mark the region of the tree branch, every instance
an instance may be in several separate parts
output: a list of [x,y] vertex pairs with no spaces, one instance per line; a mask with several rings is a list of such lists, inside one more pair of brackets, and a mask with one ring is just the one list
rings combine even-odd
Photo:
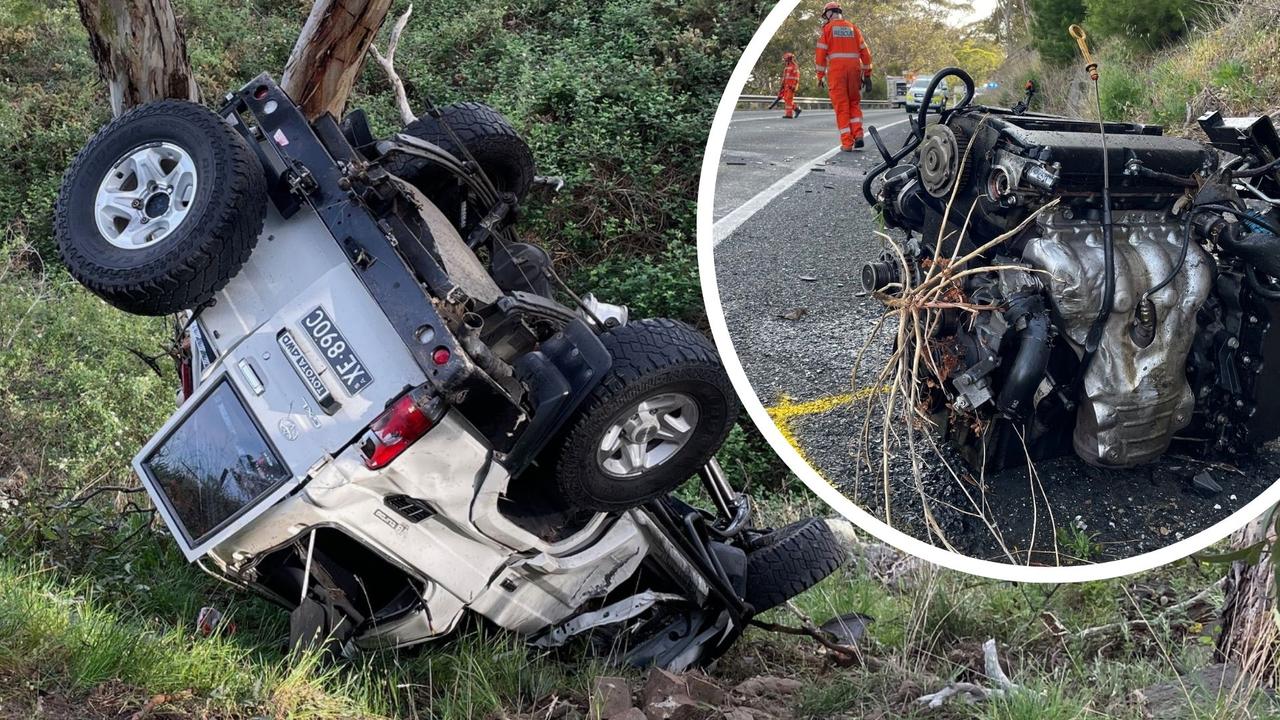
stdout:
[[984,673],[996,687],[988,689],[974,683],[955,681],[937,691],[918,697],[916,701],[930,709],[942,707],[952,696],[961,696],[968,702],[978,702],[994,697],[1000,697],[1022,689],[1008,678],[999,661],[996,642],[993,638],[983,642]]
[[408,101],[405,86],[403,81],[394,68],[395,55],[401,35],[407,24],[413,9],[411,3],[394,25],[390,35],[385,56],[379,51],[375,43],[371,43],[369,49],[377,62],[385,72],[396,96],[396,102],[403,124],[407,125],[417,119]]
[[[1129,630],[1141,628],[1148,628],[1152,625],[1152,621],[1145,618],[1135,618],[1135,619],[1082,629],[1076,634],[1079,639],[1087,639],[1098,635],[1123,630]],[[1191,597],[1183,601],[1167,607],[1160,617],[1165,618],[1170,618],[1177,613],[1190,609],[1196,605],[1207,601],[1210,595],[1221,587],[1226,580],[1223,578]]]
[[808,637],[816,641],[831,653],[832,660],[838,666],[847,667],[860,664],[873,669],[882,666],[880,661],[863,653],[857,646],[834,642],[828,633],[817,627],[811,619],[789,600],[785,605],[800,623],[800,627],[795,627],[753,619],[749,622],[754,626],[771,632]]

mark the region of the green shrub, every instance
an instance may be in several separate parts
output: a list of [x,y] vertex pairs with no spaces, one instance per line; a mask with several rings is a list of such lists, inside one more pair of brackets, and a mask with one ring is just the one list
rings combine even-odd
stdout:
[[51,207],[65,166],[98,125],[110,116],[104,96],[93,81],[97,73],[87,51],[87,38],[80,27],[74,5],[53,6],[0,3],[0,67],[5,68],[0,83],[5,102],[0,103],[0,207],[0,234],[7,226],[29,238],[47,258],[55,258],[51,238]]
[[[509,117],[531,143],[541,174],[565,176],[567,187],[558,197],[526,207],[526,232],[560,252],[570,264],[589,265],[603,257],[659,253],[668,242],[693,239],[695,198],[702,149],[722,87],[764,8],[714,0],[686,3],[669,0],[519,0],[503,5],[478,5],[454,1],[418,6],[401,41],[398,61],[412,106],[421,113],[429,95],[441,104],[464,99],[484,99]],[[365,70],[363,89],[370,94],[354,99],[371,110],[376,127],[386,132],[398,124],[380,69],[371,66]]]
[[1043,98],[1044,83],[1042,75],[1037,68],[1025,68],[1007,76],[1007,80],[1001,86],[995,95],[995,104],[999,106],[1010,107],[1026,98],[1026,86],[1028,82],[1034,83],[1038,93],[1032,98],[1028,110],[1033,111],[1042,111],[1044,103]]
[[1234,104],[1244,104],[1255,102],[1259,96],[1260,92],[1254,81],[1250,66],[1241,60],[1229,59],[1220,62],[1213,69],[1211,76],[1211,81],[1216,91],[1228,102]]
[[1184,125],[1189,119],[1187,113],[1187,103],[1201,88],[1191,80],[1181,76],[1173,75],[1159,84],[1160,91],[1152,94],[1149,115],[1149,119],[1156,124],[1171,127]]
[[628,305],[634,318],[664,317],[696,322],[703,313],[695,246],[687,242],[673,242],[658,254],[645,257],[611,257],[583,272],[576,283],[579,288],[593,292],[603,301]]
[[[401,42],[397,63],[414,109],[425,111],[429,95],[441,104],[467,99],[487,101],[508,116],[532,144],[541,173],[565,176],[568,188],[554,199],[529,203],[523,230],[531,239],[549,246],[572,268],[591,265],[608,256],[660,254],[669,241],[692,241],[701,151],[724,82],[767,7],[721,0],[628,2],[624,0],[513,0],[495,5],[446,0],[417,6]],[[91,133],[109,118],[106,98],[73,5],[61,6],[17,0],[0,7],[0,90],[7,100],[0,108],[4,179],[0,181],[0,219],[19,228],[50,258],[50,209],[63,170]],[[249,0],[180,0],[174,4],[188,39],[189,54],[204,97],[210,102],[265,70],[278,77],[303,21],[308,4]],[[382,69],[370,62],[353,92],[352,105],[368,109],[376,129],[386,134],[400,125]]]
[[1215,84],[1226,86],[1234,84],[1246,80],[1247,76],[1247,69],[1243,62],[1236,60],[1224,60],[1213,69],[1212,78]]
[[1082,22],[1085,14],[1084,0],[1028,0],[1027,8],[1032,15],[1031,32],[1031,41],[1044,62],[1051,64],[1067,64],[1078,56],[1078,50],[1075,42],[1068,33],[1068,28],[1071,24]]
[[[718,460],[736,487],[749,489],[755,492],[762,490],[780,490],[791,489],[794,477],[755,429],[746,419],[735,426],[717,454]],[[793,485],[799,485],[797,480]]]
[[1196,0],[1084,0],[1088,13],[1088,30],[1097,37],[1110,39],[1137,51],[1151,51],[1167,46],[1184,35],[1190,25],[1202,12],[1202,5]]
[[1201,91],[1201,79],[1189,74],[1187,64],[1176,56],[1148,65],[1128,60],[1106,61],[1106,66],[1099,79],[1099,90],[1104,118],[1113,121],[1144,121],[1169,126],[1181,126],[1187,122],[1187,103]]
[[1112,64],[1107,67],[1106,72],[1100,73],[1098,87],[1103,117],[1109,121],[1123,121],[1132,120],[1136,112],[1145,112],[1151,91],[1149,79],[1145,78],[1133,67],[1117,64]]

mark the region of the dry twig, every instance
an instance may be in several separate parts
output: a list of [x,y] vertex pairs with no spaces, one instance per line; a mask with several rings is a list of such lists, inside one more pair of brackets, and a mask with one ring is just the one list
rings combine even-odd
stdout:
[[811,618],[790,601],[786,601],[785,607],[798,619],[799,626],[796,627],[754,619],[749,622],[758,628],[777,633],[807,637],[815,640],[829,652],[833,663],[842,667],[848,667],[858,665],[874,669],[882,667],[883,663],[877,659],[866,655],[856,646],[843,644],[835,642],[830,634],[818,627]]
[[950,698],[958,696],[969,702],[979,702],[995,697],[1000,697],[1020,690],[1021,688],[1010,680],[1000,664],[995,639],[988,639],[983,645],[984,667],[985,676],[995,685],[992,689],[968,682],[954,682],[936,692],[917,697],[917,702],[931,709],[942,707]]
[[[1077,632],[1076,636],[1081,639],[1085,639],[1116,632],[1125,632],[1137,629],[1150,628],[1154,623],[1144,615],[1134,619],[1085,628]],[[1181,602],[1168,606],[1160,617],[1169,618],[1207,601],[1212,593],[1220,589],[1225,581],[1225,576],[1195,595]]]
[[407,24],[413,9],[411,3],[394,25],[389,37],[387,49],[385,56],[380,52],[375,43],[370,43],[369,50],[387,75],[395,93],[397,107],[404,125],[414,122],[417,118],[408,101],[404,82],[394,68],[395,55],[401,35]]

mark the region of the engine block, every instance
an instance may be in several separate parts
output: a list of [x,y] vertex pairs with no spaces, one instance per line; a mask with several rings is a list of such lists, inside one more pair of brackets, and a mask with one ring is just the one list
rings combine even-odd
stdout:
[[906,231],[905,241],[862,269],[863,290],[892,297],[911,292],[907,277],[941,265],[954,276],[946,301],[923,311],[925,335],[899,341],[924,345],[930,361],[922,371],[908,368],[922,402],[944,436],[975,471],[994,473],[1072,454],[1095,467],[1122,468],[1153,463],[1171,450],[1239,455],[1280,435],[1280,408],[1266,394],[1280,376],[1280,334],[1271,329],[1280,312],[1280,200],[1280,138],[1268,117],[1223,119],[1215,112],[1199,119],[1209,143],[1164,135],[1160,126],[1085,120],[974,105],[967,98],[934,123],[914,128],[912,137],[864,178],[863,195],[881,211],[886,226]]
[[[1195,400],[1186,376],[1186,362],[1196,329],[1196,314],[1209,295],[1214,275],[1214,262],[1196,241],[1189,242],[1183,267],[1170,283],[1150,297],[1154,306],[1154,337],[1144,346],[1130,333],[1141,294],[1166,278],[1175,269],[1184,241],[1181,223],[1165,211],[1125,211],[1114,217],[1115,302],[1097,351],[1083,378],[1072,445],[1079,456],[1091,464],[1113,467],[1131,466],[1154,460],[1167,450],[1176,432],[1191,423]],[[1043,272],[1049,298],[1064,338],[1078,355],[1082,355],[1087,334],[1100,309],[1105,274],[1101,224],[1095,220],[1073,218],[1066,208],[1037,217],[1038,235],[1027,241],[1022,259]]]

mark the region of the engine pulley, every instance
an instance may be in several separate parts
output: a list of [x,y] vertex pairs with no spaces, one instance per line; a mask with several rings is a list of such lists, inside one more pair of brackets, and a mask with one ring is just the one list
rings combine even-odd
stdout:
[[929,194],[935,197],[942,197],[948,193],[957,175],[959,160],[959,149],[956,136],[949,126],[938,124],[928,126],[920,147],[919,168],[922,185]]

